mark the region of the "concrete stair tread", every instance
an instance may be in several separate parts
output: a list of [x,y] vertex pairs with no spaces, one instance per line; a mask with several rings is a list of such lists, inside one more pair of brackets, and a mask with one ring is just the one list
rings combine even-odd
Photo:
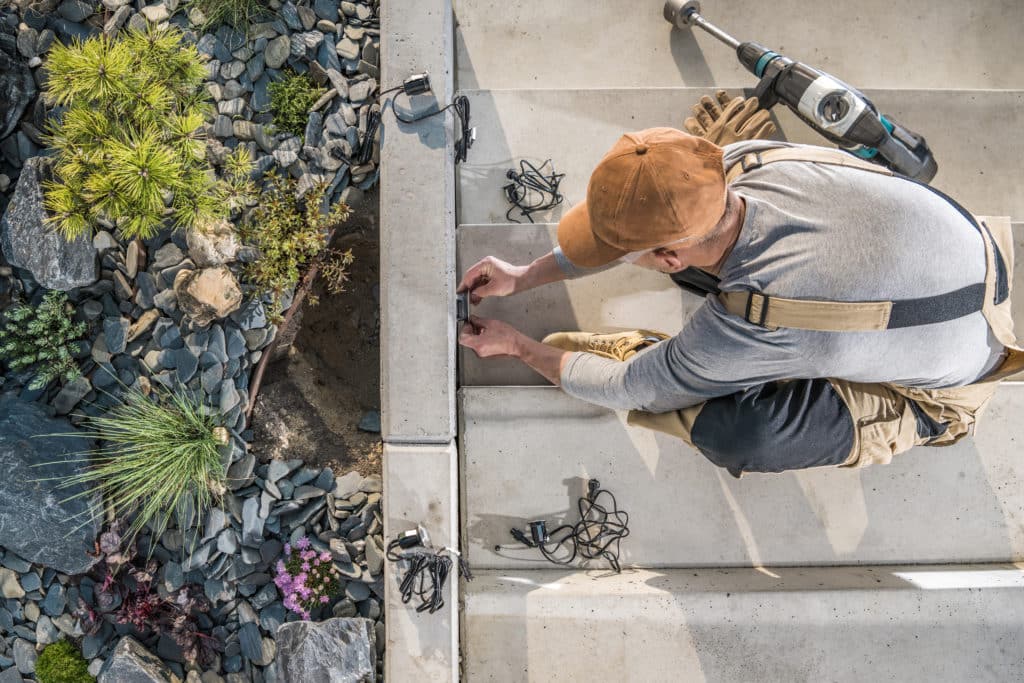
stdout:
[[576,519],[576,502],[590,477],[600,480],[630,515],[630,536],[622,542],[623,564],[661,567],[791,565],[826,565],[880,563],[996,562],[1024,560],[1024,459],[1018,453],[1024,434],[1019,418],[1024,400],[1024,384],[1003,385],[987,409],[976,435],[948,448],[920,448],[896,458],[892,464],[855,471],[827,468],[772,475],[750,474],[736,480],[676,438],[625,425],[625,415],[577,401],[553,387],[470,387],[460,390],[460,463],[464,542],[472,566],[479,568],[537,568],[546,564],[536,550],[495,545],[515,545],[508,529],[545,518],[551,526]]
[[[567,90],[466,90],[479,134],[467,161],[458,167],[459,200],[458,223],[505,223],[508,204],[500,189],[506,183],[505,172],[523,158],[539,163],[551,157],[557,171],[567,175],[560,186],[566,201],[547,215],[534,215],[537,221],[556,222],[563,212],[584,199],[589,175],[600,158],[623,133],[652,126],[681,125],[690,108],[709,88],[635,88]],[[1024,173],[1019,159],[1024,158],[1024,138],[1012,132],[1024,128],[1024,90],[990,90],[866,90],[880,109],[924,135],[938,159],[939,171],[934,183],[974,212],[1024,219]],[[783,108],[774,108],[782,140],[825,145],[825,140]]]
[[685,681],[800,680],[862,681],[1009,680],[1019,676],[1024,635],[1018,617],[1024,606],[1024,571],[1011,565],[936,565],[723,570],[719,569],[633,570],[617,575],[607,572],[577,572],[554,569],[477,571],[474,581],[463,584],[464,606],[463,680],[471,681],[534,681],[593,682],[596,672],[614,672],[615,677],[599,679],[649,683]]
[[[630,0],[561,0],[555,4],[527,0],[456,0],[456,78],[460,88],[604,87],[753,86],[756,78],[740,66],[733,51],[700,30],[675,30],[662,18],[662,0],[640,3]],[[969,5],[913,0],[895,6],[883,0],[860,1],[855,12],[841,12],[828,3],[759,4],[735,0],[704,1],[705,17],[742,41],[752,40],[828,72],[859,88],[1024,88],[1024,64],[1015,57],[1024,8],[1011,0],[982,0]]]

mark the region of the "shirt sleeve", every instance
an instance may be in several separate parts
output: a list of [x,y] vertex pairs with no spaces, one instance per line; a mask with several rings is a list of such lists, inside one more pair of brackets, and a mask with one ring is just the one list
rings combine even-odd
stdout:
[[614,267],[620,263],[618,261],[614,261],[604,266],[600,266],[595,268],[586,268],[573,264],[564,253],[560,246],[556,245],[553,249],[553,255],[558,266],[566,276],[567,279],[576,279],[607,270]]
[[561,383],[563,390],[574,397],[615,410],[637,409],[652,412],[666,412],[685,408],[715,397],[726,395],[774,380],[793,378],[801,369],[800,357],[787,340],[787,330],[768,331],[727,313],[718,300],[710,299],[693,315],[679,335],[659,343],[623,363],[587,353],[574,353],[563,368]]

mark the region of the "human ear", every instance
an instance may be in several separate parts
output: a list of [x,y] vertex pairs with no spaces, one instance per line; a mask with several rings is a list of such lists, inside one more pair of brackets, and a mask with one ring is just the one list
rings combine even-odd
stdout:
[[654,252],[659,262],[670,272],[674,272],[682,269],[684,265],[678,253],[675,250],[665,249]]

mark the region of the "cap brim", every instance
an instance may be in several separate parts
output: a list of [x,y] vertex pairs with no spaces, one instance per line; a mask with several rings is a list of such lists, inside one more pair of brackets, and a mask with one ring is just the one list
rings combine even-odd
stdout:
[[557,240],[564,254],[572,264],[585,268],[593,268],[606,265],[629,253],[599,240],[593,233],[585,200],[572,208],[560,219],[557,230]]

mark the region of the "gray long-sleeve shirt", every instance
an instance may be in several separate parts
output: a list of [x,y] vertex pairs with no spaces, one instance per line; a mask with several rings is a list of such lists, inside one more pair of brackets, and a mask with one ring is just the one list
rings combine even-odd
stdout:
[[[743,174],[730,186],[746,200],[746,214],[739,238],[719,273],[722,290],[752,289],[776,296],[840,301],[905,299],[937,295],[985,280],[984,244],[977,230],[945,200],[912,182],[855,169],[803,162],[775,162]],[[970,384],[995,366],[1003,351],[980,312],[939,324],[871,332],[824,332],[790,329],[768,331],[729,314],[718,300],[710,296],[677,336],[655,345],[624,364],[587,353],[574,353],[561,374],[561,385],[569,395],[614,409],[640,409],[663,413],[774,380],[824,377],[932,388]],[[781,146],[778,142],[747,142],[726,146],[726,168],[746,153]],[[556,249],[556,257],[571,278],[589,272],[574,267]]]

